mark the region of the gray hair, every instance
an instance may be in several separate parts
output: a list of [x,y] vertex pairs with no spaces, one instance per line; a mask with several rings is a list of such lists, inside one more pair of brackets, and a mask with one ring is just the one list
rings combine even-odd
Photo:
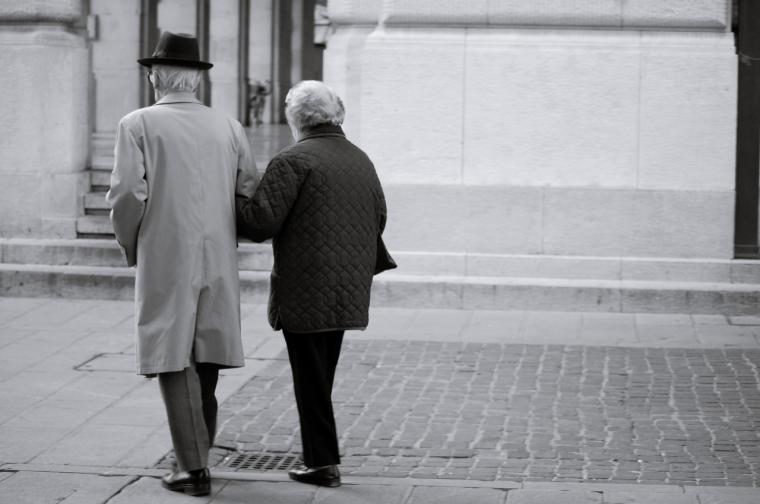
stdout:
[[339,125],[343,123],[345,112],[343,102],[335,91],[321,81],[307,80],[298,83],[289,90],[285,100],[285,112],[289,123],[300,131],[321,124]]
[[155,89],[165,92],[173,91],[178,92],[195,92],[198,87],[201,76],[200,70],[193,68],[157,64],[150,67],[153,73],[153,82]]

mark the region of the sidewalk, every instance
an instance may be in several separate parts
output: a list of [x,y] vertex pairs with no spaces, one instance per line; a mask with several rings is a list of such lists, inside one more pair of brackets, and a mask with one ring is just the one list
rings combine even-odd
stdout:
[[212,496],[194,499],[162,490],[156,477],[166,471],[157,467],[172,448],[156,383],[133,374],[132,302],[0,298],[0,503],[154,503],[173,502],[342,503],[610,503],[755,503],[760,501],[760,317],[741,317],[586,313],[373,309],[370,330],[348,333],[335,387],[336,416],[342,437],[344,486],[334,490],[290,482],[283,471],[250,471],[230,466],[227,448],[284,460],[298,454],[300,448],[288,366],[281,337],[266,326],[265,306],[243,305],[243,325],[246,368],[225,372],[220,382],[220,430]]

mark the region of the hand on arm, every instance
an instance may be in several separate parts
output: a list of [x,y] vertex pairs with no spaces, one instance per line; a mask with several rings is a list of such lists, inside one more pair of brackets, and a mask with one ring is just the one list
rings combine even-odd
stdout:
[[303,178],[303,174],[300,170],[296,170],[290,163],[281,158],[275,157],[270,163],[262,178],[253,196],[249,198],[241,195],[236,195],[236,209],[238,233],[256,242],[260,242],[273,237],[279,232],[297,198]]

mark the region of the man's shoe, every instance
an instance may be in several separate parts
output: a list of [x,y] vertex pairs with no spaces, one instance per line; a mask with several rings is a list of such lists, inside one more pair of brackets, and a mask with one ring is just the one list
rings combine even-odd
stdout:
[[310,468],[303,465],[288,471],[289,477],[294,480],[300,482],[329,487],[337,487],[341,486],[341,480],[339,471],[337,465],[331,465],[314,468]]
[[210,474],[208,468],[184,472],[172,472],[162,477],[162,486],[170,490],[178,492],[183,492],[188,495],[195,496],[202,496],[209,495],[211,487],[210,482]]

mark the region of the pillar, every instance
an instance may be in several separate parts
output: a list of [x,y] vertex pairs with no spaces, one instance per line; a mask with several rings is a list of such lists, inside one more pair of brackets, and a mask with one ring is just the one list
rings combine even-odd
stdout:
[[208,72],[211,83],[211,106],[215,109],[221,111],[234,118],[240,118],[238,113],[239,95],[239,62],[238,53],[239,45],[238,41],[239,33],[239,0],[214,0],[210,5],[210,24],[209,28],[210,38],[209,42],[210,60],[215,66]]
[[347,111],[343,127],[348,137],[356,143],[361,143],[360,128],[362,121],[361,98],[363,91],[364,50],[368,36],[376,29],[384,0],[329,0],[327,5],[329,18],[334,30],[329,39],[324,54],[323,78],[342,98]]
[[285,123],[284,100],[291,83],[292,4],[291,0],[273,0],[272,35],[272,83],[270,100],[272,123]]
[[[273,50],[273,2],[269,0],[251,0],[251,13],[249,23],[249,76],[251,83],[255,81],[272,84],[273,70],[272,66]],[[271,105],[272,97],[268,96],[262,119],[264,123],[272,123],[272,109]]]
[[3,119],[0,123],[0,213],[0,237],[28,236],[63,237],[76,237],[76,218],[81,212],[81,196],[85,190],[87,181],[84,171],[87,163],[90,122],[88,102],[89,73],[88,50],[85,34],[82,28],[84,12],[82,0],[6,0],[0,4],[0,61],[3,71],[0,75],[0,108],[3,112]]
[[141,89],[145,81],[144,70],[135,61],[142,56],[139,51],[140,47],[141,0],[128,0],[120,2],[114,2],[107,0],[90,0],[90,14],[95,20],[96,29],[90,42],[92,61],[92,90],[91,103],[93,119],[93,130],[91,150],[92,157],[91,162],[98,163],[101,158],[108,165],[113,152],[113,138],[119,119],[142,105]]

